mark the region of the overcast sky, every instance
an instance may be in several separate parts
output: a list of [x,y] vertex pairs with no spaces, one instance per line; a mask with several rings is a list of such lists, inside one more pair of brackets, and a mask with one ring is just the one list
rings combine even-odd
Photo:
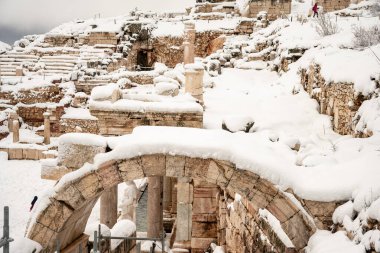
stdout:
[[170,10],[184,10],[184,8],[192,5],[196,0],[0,0],[0,41],[12,44],[16,40],[27,34],[34,34],[45,33],[61,23],[81,18],[92,18],[96,13],[100,13],[102,17],[116,16],[126,14],[132,9],[136,7],[142,10],[150,10],[162,12]]

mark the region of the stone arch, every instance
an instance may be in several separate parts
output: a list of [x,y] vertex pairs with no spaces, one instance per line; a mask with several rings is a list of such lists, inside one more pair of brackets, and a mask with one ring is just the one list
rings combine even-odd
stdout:
[[106,190],[120,183],[149,176],[187,177],[198,180],[202,180],[217,185],[232,196],[237,193],[248,201],[247,206],[257,212],[262,208],[266,209],[276,217],[297,251],[305,247],[310,237],[315,231],[315,227],[298,207],[286,195],[270,182],[249,171],[237,168],[234,164],[228,161],[182,156],[175,156],[167,154],[150,154],[124,159],[107,161],[97,166],[93,165],[86,165],[79,170],[64,176],[54,188],[54,192],[47,197],[49,201],[38,209],[34,220],[29,227],[27,237],[41,244],[46,252],[52,252],[57,238],[63,248],[68,245],[83,233],[92,209],[101,194]]

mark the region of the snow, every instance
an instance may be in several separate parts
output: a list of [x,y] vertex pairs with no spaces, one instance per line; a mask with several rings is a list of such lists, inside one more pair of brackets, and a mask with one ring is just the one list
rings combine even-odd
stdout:
[[38,78],[31,78],[33,79],[25,78],[21,78],[20,82],[20,78],[14,79],[9,79],[3,83],[0,88],[0,91],[5,92],[11,92],[17,95],[17,93],[21,91],[25,91],[37,88],[41,88],[51,86],[55,86],[51,81],[51,77],[46,77],[46,81],[45,79],[44,81],[42,77]]
[[109,227],[108,229],[108,226],[104,224],[100,224],[97,222],[93,222],[95,223],[88,223],[85,229],[84,233],[88,235],[89,235],[89,241],[92,242],[94,241],[94,233],[96,230],[99,234],[99,224],[100,226],[101,231],[100,231],[103,236],[111,236],[111,231]]
[[[234,17],[234,18],[218,20],[197,20],[193,23],[195,23],[195,28],[196,32],[219,31],[234,30],[242,20],[247,20],[246,18]],[[175,37],[179,37],[183,36],[184,27],[184,23],[180,21],[176,22],[159,21],[155,24],[155,28],[152,32],[152,37],[162,37],[166,36]]]
[[92,120],[97,120],[97,118],[91,115],[89,110],[87,109],[82,108],[78,108],[68,107],[70,108],[65,108],[65,114],[60,118],[65,119],[75,119]]
[[11,133],[5,138],[1,140],[0,141],[0,147],[10,148],[11,147],[15,147],[13,148],[20,147],[28,148],[45,149],[39,145],[35,145],[38,144],[42,144],[43,142],[43,137],[36,134],[35,132],[28,129],[20,129],[19,132],[19,136],[20,138],[19,143],[13,143],[13,133]]
[[162,94],[166,92],[171,92],[169,93],[174,94],[174,91],[177,90],[178,90],[178,85],[174,83],[168,82],[160,82],[155,85],[155,90],[157,94]]
[[11,46],[6,43],[2,42],[1,40],[0,42],[0,54],[2,54],[2,53],[7,51],[11,49]]
[[249,5],[250,1],[248,0],[237,0],[236,2],[236,6],[239,10],[242,15],[246,15],[245,14],[249,13]]
[[310,239],[308,245],[306,249],[306,253],[334,253],[338,252],[351,253],[366,253],[365,249],[363,245],[355,245],[346,235],[343,231],[335,232],[337,233],[332,234],[328,231],[317,231]]
[[[21,247],[23,246],[25,241],[22,237],[23,237],[30,214],[29,212],[30,204],[34,196],[40,197],[36,204],[38,205],[42,198],[42,192],[48,189],[51,189],[55,183],[54,181],[44,180],[40,178],[41,173],[40,164],[38,161],[25,161],[23,160],[17,161],[11,160],[13,161],[1,161],[0,170],[0,201],[1,205],[0,212],[0,224],[3,224],[3,206],[9,206],[10,210],[10,237],[14,238],[16,241],[11,243],[11,249],[12,251],[12,246],[17,244]],[[2,237],[3,230],[0,228],[0,237]],[[18,240],[23,240],[19,244]],[[14,251],[17,252],[26,252],[24,251]],[[17,195],[17,201],[14,200]]]
[[0,162],[3,161],[7,161],[8,159],[8,153],[3,151],[0,151]]
[[376,201],[372,202],[371,206],[368,209],[368,217],[375,220],[380,221],[380,199],[379,197]]
[[[371,47],[372,51],[369,48],[362,51],[346,49],[329,48],[316,50],[318,49],[309,50],[304,57],[310,57],[310,59],[321,66],[321,74],[327,83],[333,82],[338,83],[340,82],[345,83],[353,83],[355,91],[362,93],[363,95],[367,95],[373,92],[376,88],[376,84],[372,82],[371,77],[378,77],[380,74],[380,63],[371,51],[378,55],[380,54],[380,45]],[[360,75],[356,74],[360,72]]]
[[276,234],[286,247],[290,248],[294,248],[294,246],[290,239],[286,234],[282,228],[281,225],[280,221],[269,212],[268,210],[264,209],[259,209],[259,215],[262,219],[266,220]]
[[235,132],[242,131],[246,130],[247,126],[252,123],[254,123],[254,121],[252,117],[241,115],[237,115],[233,116],[226,117],[223,119],[223,123],[231,132]]
[[110,83],[110,84],[103,86],[98,86],[93,88],[91,92],[91,99],[96,101],[100,101],[107,100],[111,98],[114,91],[119,89],[119,87],[118,85],[114,83]]
[[107,145],[106,139],[107,138],[96,135],[87,133],[70,133],[62,135],[59,138],[59,145],[69,144],[80,145],[93,146],[106,147]]
[[[125,220],[121,220],[116,223],[111,230],[111,236],[116,237],[129,237],[133,235],[136,231],[136,227],[135,223],[129,220],[123,219]],[[111,241],[111,250],[114,250],[123,240],[114,239],[112,240]]]
[[62,35],[62,34],[66,35],[87,34],[90,32],[114,32],[116,33],[120,32],[125,23],[129,18],[125,16],[117,16],[119,17],[105,18],[99,18],[93,19],[72,21],[61,25],[51,30],[47,35],[53,36],[56,35]]
[[350,218],[351,219],[353,218],[355,213],[354,210],[354,206],[352,201],[349,201],[344,204],[340,206],[334,211],[332,219],[335,224],[339,223],[342,224],[344,219],[346,216]]
[[145,102],[133,100],[121,99],[113,103],[109,101],[105,101],[101,102],[97,101],[90,101],[89,103],[90,109],[94,110],[117,111],[140,112],[154,112],[183,113],[198,113],[203,111],[202,106],[195,102],[190,96],[183,95],[181,96],[171,97],[161,96],[160,102]]
[[21,237],[15,239],[15,242],[10,244],[10,248],[11,252],[36,253],[40,252],[42,250],[42,246],[38,243],[28,238]]

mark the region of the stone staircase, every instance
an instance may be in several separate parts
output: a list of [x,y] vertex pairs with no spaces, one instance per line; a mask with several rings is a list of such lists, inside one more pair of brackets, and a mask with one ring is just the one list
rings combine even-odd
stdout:
[[24,64],[32,63],[33,64],[37,63],[39,59],[39,57],[35,55],[27,54],[20,52],[8,52],[10,53],[0,55],[0,67],[1,75],[4,76],[16,76],[16,68],[21,66]]
[[104,48],[100,48],[88,47],[89,48],[84,48],[80,53],[80,57],[79,61],[84,64],[87,65],[92,62],[100,61],[105,58],[108,58],[109,56],[105,51],[105,49]]
[[77,55],[57,55],[55,56],[45,56],[41,57],[39,63],[43,63],[45,66],[45,68],[43,72],[47,75],[66,75],[70,73],[74,70],[74,68],[78,62],[78,58],[79,59]]

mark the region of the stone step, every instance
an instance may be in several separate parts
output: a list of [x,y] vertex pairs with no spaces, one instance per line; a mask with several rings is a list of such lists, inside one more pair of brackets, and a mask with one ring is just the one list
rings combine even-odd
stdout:
[[5,62],[38,62],[38,59],[33,59],[29,58],[31,59],[25,58],[26,59],[20,58],[0,58],[0,61]]
[[58,66],[73,67],[77,64],[73,62],[58,62],[50,61],[44,62],[46,61],[40,61],[43,63],[47,66]]
[[14,72],[1,72],[1,76],[15,76],[16,75],[16,71]]
[[4,61],[0,59],[0,65],[19,65],[23,62],[8,61]]
[[58,56],[45,56],[40,59],[43,61],[77,61],[78,57],[74,57]]
[[3,72],[7,70],[8,69],[14,70],[18,67],[20,66],[0,66],[0,70]]
[[79,62],[77,61],[65,61],[49,60],[41,60],[40,62],[45,64],[46,65],[56,65],[69,66],[73,66],[77,64]]
[[46,66],[46,70],[65,70],[72,71],[73,69],[73,67],[61,66]]
[[72,72],[73,71],[65,70],[52,70],[46,69],[48,70],[43,70],[43,73],[48,74],[68,74]]
[[4,54],[0,55],[0,58],[23,58],[38,59],[39,57],[35,55],[23,54],[7,53],[9,54]]

